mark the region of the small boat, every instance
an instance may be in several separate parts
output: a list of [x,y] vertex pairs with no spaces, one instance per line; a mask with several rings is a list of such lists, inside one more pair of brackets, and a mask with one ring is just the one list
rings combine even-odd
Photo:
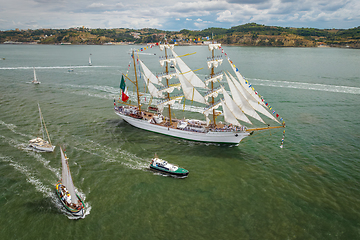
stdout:
[[76,216],[83,217],[85,212],[85,205],[81,198],[75,193],[75,188],[72,179],[68,163],[68,158],[60,146],[61,155],[62,169],[62,180],[59,180],[56,186],[56,191],[59,198],[62,204],[63,204],[67,211],[69,211],[72,215]]
[[175,165],[171,164],[164,160],[157,157],[156,153],[153,159],[152,157],[152,159],[150,165],[150,169],[151,169],[165,173],[177,176],[187,176],[189,173],[189,171],[183,168],[181,168]]
[[[44,119],[41,112],[40,106],[38,103],[38,106],[40,118],[41,127],[40,130],[42,133],[43,138],[38,137],[34,139],[29,140],[29,147],[30,147],[36,150],[46,152],[53,152],[55,148],[56,147],[51,144],[51,141],[46,127]],[[44,140],[45,138],[43,128],[44,130],[44,127],[47,134],[47,137],[48,141]]]
[[89,59],[89,64],[88,62],[89,66],[92,66],[92,62],[91,57],[92,54],[90,54]]
[[68,72],[74,72],[74,70],[70,65],[70,68],[68,68]]
[[35,70],[35,68],[33,68],[34,75],[34,79],[31,83],[35,84],[39,84],[42,83],[38,81],[37,78]]

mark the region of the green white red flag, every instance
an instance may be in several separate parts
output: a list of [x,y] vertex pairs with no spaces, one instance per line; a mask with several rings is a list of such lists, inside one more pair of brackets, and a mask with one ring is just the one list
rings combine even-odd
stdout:
[[129,97],[127,87],[125,83],[124,77],[122,75],[120,86],[120,88],[122,92],[122,101],[125,102],[129,99]]

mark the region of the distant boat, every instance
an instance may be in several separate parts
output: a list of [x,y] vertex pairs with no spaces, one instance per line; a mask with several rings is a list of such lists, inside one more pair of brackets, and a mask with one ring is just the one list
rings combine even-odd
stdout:
[[84,216],[85,209],[85,205],[81,198],[75,193],[75,188],[72,179],[69,167],[68,160],[68,158],[60,146],[61,155],[62,169],[62,179],[58,181],[58,182],[56,186],[56,191],[59,198],[62,204],[63,204],[67,211],[69,211],[72,215],[82,217]]
[[[40,129],[43,138],[38,137],[29,141],[29,147],[39,151],[49,152],[53,152],[55,148],[56,147],[51,144],[51,141],[46,127],[44,119],[41,112],[40,105],[38,104],[39,113],[40,117],[41,128]],[[48,141],[44,140],[45,139],[44,132],[44,127],[46,132]]]
[[31,83],[35,84],[39,84],[42,83],[37,80],[37,78],[35,68],[33,68],[34,75],[34,79]]
[[70,65],[70,69],[69,67],[68,72],[73,72],[74,70]]
[[92,66],[92,62],[91,57],[92,54],[90,54],[89,59],[89,66]]
[[172,175],[185,177],[186,176],[189,174],[189,171],[185,169],[169,163],[166,161],[162,159],[158,158],[159,157],[155,154],[154,158],[152,158],[150,165],[150,169],[151,169]]

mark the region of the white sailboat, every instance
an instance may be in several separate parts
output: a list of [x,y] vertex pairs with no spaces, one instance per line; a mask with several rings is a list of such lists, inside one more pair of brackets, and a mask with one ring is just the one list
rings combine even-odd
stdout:
[[[29,140],[29,147],[30,147],[36,150],[46,152],[53,152],[55,148],[51,143],[50,137],[47,130],[44,119],[41,112],[40,106],[38,103],[38,105],[40,120],[41,127],[40,130],[42,134],[42,138],[38,137],[34,139]],[[46,133],[48,141],[44,140],[45,139],[44,128]]]
[[68,162],[68,159],[62,148],[60,147],[61,154],[62,170],[62,179],[58,181],[58,182],[56,186],[56,191],[59,198],[62,204],[63,204],[67,211],[68,211],[75,216],[80,216],[80,217],[84,216],[85,209],[85,205],[81,198],[75,193],[75,187],[73,183]]
[[33,81],[31,83],[35,84],[39,84],[42,83],[37,80],[37,78],[35,68],[35,66],[33,69],[34,77]]
[[89,63],[88,61],[89,66],[92,66],[92,62],[91,57],[92,54],[90,54],[89,59]]
[[[221,72],[215,73],[215,68],[219,67],[224,60],[220,57],[216,57],[215,51],[221,49],[221,44],[209,44],[209,49],[212,56],[208,58],[207,65],[210,71],[210,75],[204,81],[199,78],[182,59],[182,57],[177,55],[174,50],[174,45],[165,44],[159,46],[161,51],[165,51],[165,56],[160,59],[160,65],[165,67],[165,72],[157,76],[153,74],[139,57],[132,51],[132,56],[135,73],[135,80],[132,80],[125,75],[124,76],[135,85],[137,96],[137,105],[130,105],[123,101],[121,106],[115,106],[115,113],[128,123],[138,128],[179,138],[190,140],[203,142],[237,144],[244,138],[250,135],[255,131],[269,129],[285,127],[285,123],[281,124],[274,116],[270,114],[268,108],[256,92],[246,84],[245,80],[238,71],[230,60],[228,59],[230,65],[235,74],[235,78],[230,72]],[[205,107],[203,113],[206,120],[190,119],[177,119],[172,117],[171,110],[171,106],[177,102],[181,102],[183,98],[188,100],[203,104]],[[143,73],[142,75],[151,97],[159,99],[156,107],[149,106],[147,110],[143,109],[140,99],[138,76],[135,62],[139,62]],[[278,126],[267,126],[258,128],[249,128],[244,124],[252,124],[249,117],[265,125],[265,122],[259,114],[259,113],[269,118],[275,122]],[[229,95],[221,81],[225,75],[231,95]],[[175,72],[169,72],[169,66],[174,65]],[[224,117],[224,122],[215,120],[221,115]],[[168,107],[168,113],[164,117],[163,112],[165,107]],[[169,83],[172,78],[179,79],[174,83]],[[171,94],[177,90],[182,92],[176,95]],[[204,96],[199,91],[207,91]],[[172,54],[171,58],[168,54],[170,50]],[[221,107],[222,111],[216,109]],[[212,115],[211,120],[208,115]],[[223,98],[219,97],[223,94]]]

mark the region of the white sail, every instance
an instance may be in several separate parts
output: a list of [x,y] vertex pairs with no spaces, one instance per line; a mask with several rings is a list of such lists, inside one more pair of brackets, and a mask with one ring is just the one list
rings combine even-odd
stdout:
[[255,100],[256,101],[262,105],[265,106],[265,105],[260,97],[254,92],[253,88],[247,84],[246,84],[245,80],[238,70],[236,68],[232,63],[229,58],[228,61],[237,77],[240,83],[243,87]]
[[221,104],[223,109],[224,119],[225,121],[229,123],[237,126],[241,126],[237,120],[233,113],[228,107],[222,99],[221,100]]
[[[223,86],[221,86],[223,95],[224,97],[224,101],[228,108],[233,114],[235,117],[241,121],[251,124],[252,124],[251,122],[242,111],[239,107],[233,100],[230,96],[226,91]],[[224,110],[224,114],[225,116],[225,112]],[[226,119],[225,120],[226,122]]]
[[145,76],[151,83],[155,84],[162,85],[161,80],[156,77],[147,67],[143,62],[139,59],[140,64],[142,69],[143,69],[143,72]]
[[242,94],[236,87],[231,79],[229,78],[227,74],[225,74],[226,79],[228,83],[232,96],[234,101],[245,114],[252,117],[265,124],[265,123],[263,120],[252,107],[247,100]]
[[244,90],[244,86],[240,83],[229,73],[230,76],[236,87],[245,97],[248,101],[252,108],[268,117],[269,118],[279,123],[279,121],[264,108],[249,92]]
[[90,53],[89,60],[89,66],[93,65],[92,64],[91,58],[91,54]]
[[197,102],[201,103],[206,104],[206,102],[204,98],[195,88],[189,81],[187,81],[177,68],[175,68],[178,75],[179,80],[181,84],[184,95],[186,99]]
[[145,83],[148,89],[151,96],[157,98],[161,98],[163,97],[161,93],[159,91],[155,86],[155,85],[150,82],[150,80],[145,77],[144,80]]
[[34,78],[33,82],[37,82],[37,76],[36,75],[35,68],[33,68]]
[[65,186],[67,189],[71,197],[71,202],[75,204],[77,204],[77,197],[75,191],[75,187],[74,187],[70,171],[68,163],[68,158],[66,158],[61,147],[60,148],[61,152],[62,170],[62,182]]
[[178,67],[179,65],[180,70],[185,78],[195,87],[206,88],[206,87],[203,81],[191,70],[177,54],[171,48],[172,53],[174,56],[176,60]]

